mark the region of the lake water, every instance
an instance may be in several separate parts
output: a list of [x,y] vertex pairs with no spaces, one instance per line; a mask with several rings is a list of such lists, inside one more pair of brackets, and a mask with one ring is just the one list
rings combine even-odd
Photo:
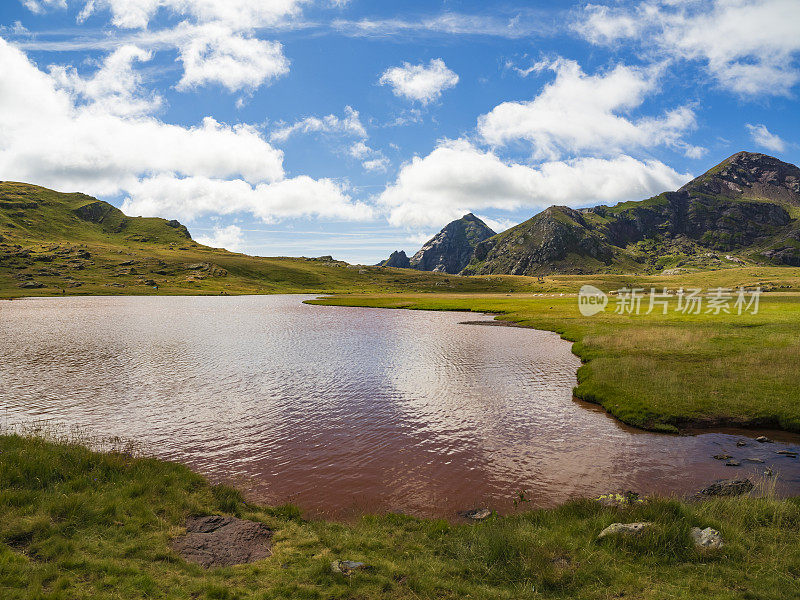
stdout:
[[[716,478],[761,474],[769,466],[778,474],[780,492],[800,494],[800,460],[777,455],[776,450],[798,447],[798,436],[773,433],[777,444],[755,444],[756,432],[711,433],[680,437],[645,433],[625,427],[594,406],[574,401],[571,392],[579,363],[567,343],[552,333],[526,329],[459,324],[463,320],[487,320],[491,317],[453,313],[309,306],[301,296],[253,296],[245,297],[88,297],[27,299],[0,303],[0,425],[11,426],[44,420],[99,436],[119,436],[137,441],[151,454],[185,463],[215,480],[237,484],[256,500],[269,503],[295,502],[310,515],[344,518],[364,512],[399,511],[416,515],[452,517],[460,510],[481,506],[510,512],[514,495],[524,489],[533,506],[550,506],[574,497],[631,489],[642,493],[689,494]],[[742,460],[742,467],[728,467],[711,456],[724,451]],[[749,446],[735,447],[744,438]]]

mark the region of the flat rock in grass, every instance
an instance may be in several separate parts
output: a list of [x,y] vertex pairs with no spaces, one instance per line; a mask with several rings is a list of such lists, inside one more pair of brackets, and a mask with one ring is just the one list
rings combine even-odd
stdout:
[[715,482],[698,492],[698,496],[704,496],[708,497],[717,496],[738,496],[749,492],[754,488],[754,484],[748,479],[731,479],[729,480],[722,480]]
[[617,534],[636,534],[653,525],[651,522],[636,522],[634,523],[614,523],[605,528],[598,536],[598,539],[602,539],[607,536]]
[[361,571],[368,571],[372,570],[372,567],[362,562],[343,560],[339,560],[331,562],[331,568],[333,572],[348,575]]
[[732,459],[732,460],[727,461],[725,464],[725,466],[731,466],[736,467],[741,465],[741,462]]
[[728,460],[732,458],[732,456],[727,454],[722,453],[724,454],[718,454],[713,456],[714,459],[719,460]]
[[694,543],[697,548],[703,550],[715,550],[721,548],[723,545],[723,540],[721,534],[717,531],[709,527],[704,529],[697,527],[693,527],[691,530],[691,536]]
[[487,518],[492,514],[491,510],[484,508],[471,509],[473,510],[466,511],[459,513],[462,517],[473,520],[483,520]]
[[270,556],[272,532],[265,524],[226,516],[217,515],[212,516],[188,518],[186,526],[187,533],[174,539],[171,547],[188,562],[198,564],[206,568],[251,563]]

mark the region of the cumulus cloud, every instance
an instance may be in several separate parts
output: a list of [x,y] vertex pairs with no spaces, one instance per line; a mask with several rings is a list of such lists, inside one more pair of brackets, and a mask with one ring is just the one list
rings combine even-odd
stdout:
[[142,179],[130,186],[130,197],[123,202],[123,211],[129,214],[146,215],[174,215],[178,218],[189,221],[205,215],[225,215],[247,212],[269,224],[287,218],[310,217],[343,220],[367,220],[373,217],[372,209],[365,204],[353,201],[339,183],[329,179],[314,180],[306,175],[254,186],[240,179],[224,180],[198,176],[180,178],[168,173]]
[[58,87],[71,95],[73,100],[92,103],[95,108],[109,114],[120,115],[138,115],[151,113],[162,106],[162,98],[156,94],[145,92],[142,85],[142,77],[134,68],[134,63],[151,61],[152,53],[132,45],[125,45],[108,55],[91,77],[81,77],[74,67],[53,65],[49,68],[51,76]]
[[198,243],[215,248],[222,248],[234,252],[242,252],[244,245],[244,240],[241,228],[235,225],[229,225],[224,227],[214,227],[213,234],[209,236],[198,236],[195,238]]
[[588,4],[580,14],[573,27],[592,43],[612,45],[621,39],[633,39],[663,55],[678,59],[702,61],[720,86],[742,95],[787,95],[800,78],[796,57],[800,51],[800,37],[797,32],[797,24],[800,20],[800,3],[794,0],[688,0],[681,2],[670,0],[653,0],[633,5],[606,5]]
[[459,76],[448,68],[442,59],[432,59],[428,65],[423,64],[415,65],[405,62],[403,66],[389,68],[380,76],[379,84],[390,86],[396,96],[426,104],[434,101],[441,97],[443,91],[455,87],[459,81]]
[[329,134],[342,134],[366,139],[367,133],[360,119],[359,113],[350,106],[346,106],[342,118],[332,114],[321,117],[310,116],[291,124],[281,125],[271,133],[270,138],[272,142],[284,142],[296,134],[320,133]]
[[[192,17],[198,22],[218,22],[226,24],[235,29],[243,30],[274,25],[284,19],[299,14],[303,4],[308,4],[311,0],[127,0],[84,0],[81,16],[85,19],[94,13],[106,10],[110,12],[113,25],[122,28],[146,28],[158,11],[162,9],[172,14]],[[54,5],[58,0],[43,0]]]
[[697,154],[699,150],[683,142],[681,137],[695,126],[694,111],[686,106],[677,108],[657,117],[630,118],[626,113],[642,104],[646,96],[658,90],[658,70],[653,68],[648,69],[619,65],[610,71],[593,75],[586,75],[576,61],[560,59],[538,63],[535,67],[538,71],[549,69],[556,74],[555,80],[545,86],[535,99],[524,102],[505,102],[479,118],[478,132],[486,143],[497,146],[517,141],[525,141],[531,143],[535,158],[557,159],[563,155],[591,151],[612,155],[628,149],[665,145],[680,148],[690,154]]
[[[153,116],[119,109],[120,103],[108,99],[121,96],[136,106],[136,86],[128,82],[116,87],[94,77],[80,78],[70,71],[54,69],[54,77],[38,69],[26,55],[0,38],[0,64],[4,65],[0,86],[0,168],[3,178],[32,182],[59,189],[78,190],[100,196],[126,194],[125,208],[141,215],[193,218],[202,214],[247,211],[266,221],[310,215],[337,218],[369,218],[369,209],[353,201],[342,186],[331,180],[314,180],[308,177],[285,178],[282,153],[267,142],[256,128],[243,124],[230,127],[209,117],[193,128],[164,123]],[[123,65],[142,55],[130,49],[117,56]],[[78,94],[85,101],[76,103]]]
[[762,147],[775,152],[783,152],[786,147],[786,142],[779,136],[770,132],[765,125],[761,124],[756,125],[750,124],[746,124],[746,127],[755,143]]
[[184,73],[177,86],[180,91],[212,83],[218,83],[233,92],[243,89],[252,89],[289,72],[289,60],[283,55],[282,46],[279,42],[266,41],[244,36],[217,24],[210,24],[195,28],[192,35],[184,42],[179,45],[179,60],[183,63]]
[[546,162],[536,167],[504,161],[492,152],[479,150],[466,140],[445,141],[425,158],[416,157],[402,168],[395,182],[380,195],[379,201],[388,211],[390,224],[412,228],[440,226],[469,212],[490,209],[513,211],[521,209],[539,210],[553,204],[581,206],[604,202],[609,203],[646,197],[666,190],[675,189],[691,178],[690,174],[682,174],[656,160],[643,161],[624,155],[610,159],[590,158]]

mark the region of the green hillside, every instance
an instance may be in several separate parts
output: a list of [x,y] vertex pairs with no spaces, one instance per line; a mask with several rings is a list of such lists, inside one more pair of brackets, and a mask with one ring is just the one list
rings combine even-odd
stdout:
[[112,205],[81,193],[63,193],[24,183],[0,182],[0,297],[65,294],[188,294],[377,291],[409,290],[416,291],[487,291],[529,289],[530,281],[520,278],[462,278],[427,272],[352,265],[328,257],[312,258],[274,258],[254,257],[204,246],[192,240],[186,228],[178,222],[155,218],[128,217]]

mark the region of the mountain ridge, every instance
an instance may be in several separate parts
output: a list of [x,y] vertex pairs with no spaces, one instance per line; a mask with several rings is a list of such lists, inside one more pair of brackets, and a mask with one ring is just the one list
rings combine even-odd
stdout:
[[644,200],[579,209],[553,205],[524,222],[478,244],[469,265],[461,272],[466,275],[510,274],[519,275],[655,272],[671,269],[688,270],[746,264],[800,265],[800,168],[765,154],[742,151],[733,155],[673,192],[665,192]]

